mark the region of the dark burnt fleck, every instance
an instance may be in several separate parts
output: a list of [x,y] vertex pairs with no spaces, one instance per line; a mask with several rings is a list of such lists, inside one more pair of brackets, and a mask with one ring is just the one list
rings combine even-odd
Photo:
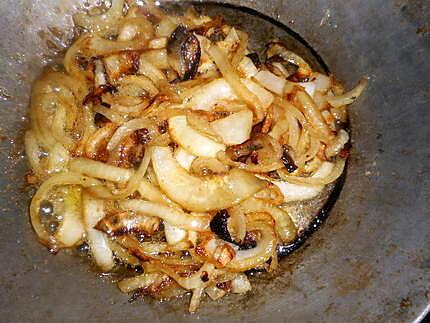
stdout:
[[103,84],[105,85],[101,85],[94,89],[90,91],[90,93],[85,97],[83,101],[83,105],[87,105],[91,103],[95,105],[101,104],[102,102],[101,96],[105,93],[116,93],[117,91],[116,87],[110,84]]
[[309,82],[309,78],[307,77],[302,77],[296,73],[297,74],[294,74],[289,77],[288,78],[289,81],[296,82]]
[[200,277],[203,282],[205,282],[209,281],[209,275],[207,271],[203,271],[203,272]]
[[167,145],[174,151],[179,147],[177,143],[173,142],[171,142]]
[[256,239],[256,235],[252,232],[247,232],[245,236],[244,241],[239,245],[239,249],[241,250],[245,250],[255,248],[257,244]]
[[270,171],[272,172],[268,172],[267,175],[272,178],[276,180],[280,180],[281,178],[277,172],[278,171]]
[[96,113],[94,116],[94,122],[96,126],[100,128],[102,127],[106,124],[110,122],[110,120],[103,115],[99,113]]
[[75,61],[79,69],[83,70],[84,71],[88,69],[92,63],[92,59],[84,56],[78,55],[75,56]]
[[170,58],[175,62],[176,68],[180,75],[179,76],[182,81],[193,79],[197,72],[201,56],[201,51],[200,44],[196,36],[183,25],[179,25],[172,33],[168,40],[167,49]]
[[232,285],[231,281],[226,281],[228,282],[224,282],[216,284],[216,287],[222,290],[227,291],[227,292],[231,290],[232,286]]
[[159,130],[160,134],[162,134],[166,133],[168,129],[168,124],[167,120],[163,120],[163,121],[159,123],[158,128],[158,132]]
[[248,156],[244,155],[246,156],[241,156],[236,159],[235,161],[245,164],[247,163]]
[[221,28],[224,24],[224,18],[220,15],[218,15],[215,17],[210,21],[198,27],[192,29],[191,31],[196,34],[203,35],[209,38],[212,42],[216,42],[224,39],[225,37],[224,33],[223,33]]
[[258,54],[254,52],[247,54],[246,56],[251,59],[254,65],[258,68],[262,67],[261,66],[261,62]]
[[[339,153],[339,157],[340,157],[344,159],[348,158],[350,154],[350,153],[349,149],[345,147],[345,148],[342,149]],[[382,152],[380,151],[382,153],[384,152],[381,148]]]
[[225,35],[222,30],[221,28],[215,28],[213,32],[210,34],[209,38],[211,41],[212,42],[217,42],[221,41],[225,39]]
[[131,68],[130,73],[133,74],[137,73],[139,71],[140,65],[140,56],[138,52],[129,52],[129,56],[131,63]]
[[180,253],[181,260],[182,259],[186,259],[191,257],[191,255],[189,251],[187,250],[182,250]]
[[263,145],[259,142],[260,138],[259,139],[257,135],[252,138],[241,144],[228,147],[226,151],[227,155],[234,161],[237,161],[242,163],[246,163],[249,157],[253,163],[258,163],[258,156],[257,151],[263,148]]
[[282,145],[283,151],[281,159],[287,171],[290,173],[294,172],[297,168],[294,161],[290,155],[289,153],[289,149],[287,145]]
[[230,234],[228,230],[228,218],[230,217],[227,210],[223,209],[216,213],[212,220],[211,219],[210,225],[211,231],[218,235],[220,238],[224,240],[229,242],[233,242]]
[[257,165],[259,163],[258,160],[258,152],[254,150],[255,151],[252,151],[250,155],[250,159],[252,163]]
[[257,134],[261,133],[264,123],[264,121],[262,121],[258,123],[252,127],[251,133],[251,137],[253,137]]
[[200,44],[197,38],[194,34],[190,34],[186,41],[182,44],[181,49],[181,54],[180,58],[183,71],[181,71],[182,76],[182,80],[189,80],[193,78],[197,73],[201,56]]
[[135,135],[136,133],[137,140],[139,143],[144,145],[150,142],[152,139],[151,135],[148,129],[147,128],[143,128],[143,129],[136,130]]
[[100,105],[107,108],[111,108],[111,105],[109,103],[105,102],[101,102]]

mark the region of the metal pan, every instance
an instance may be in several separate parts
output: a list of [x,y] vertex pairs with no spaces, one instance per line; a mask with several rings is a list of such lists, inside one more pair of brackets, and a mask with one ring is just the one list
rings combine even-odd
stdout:
[[254,9],[262,15],[246,10],[234,14],[232,8],[228,7],[231,22],[255,27],[253,33],[258,37],[265,15],[282,23],[296,32],[316,50],[333,72],[349,87],[364,74],[370,76],[371,82],[365,96],[350,110],[353,150],[344,187],[333,209],[323,225],[301,247],[282,262],[283,271],[274,277],[256,278],[254,291],[248,296],[231,296],[219,303],[204,304],[197,315],[184,314],[184,301],[158,304],[147,300],[129,305],[126,297],[118,292],[107,276],[99,280],[98,274],[88,269],[87,262],[63,252],[54,257],[38,244],[28,222],[27,207],[31,189],[25,187],[23,179],[26,169],[21,143],[31,83],[40,71],[44,62],[51,62],[57,56],[51,42],[66,43],[72,37],[71,30],[70,14],[79,7],[79,0],[59,1],[4,0],[0,4],[0,153],[1,177],[0,252],[1,320],[6,322],[143,321],[161,322],[274,321],[309,322],[419,321],[429,309],[430,298],[430,109],[430,2],[423,0],[365,1],[361,0],[279,1],[224,1]]

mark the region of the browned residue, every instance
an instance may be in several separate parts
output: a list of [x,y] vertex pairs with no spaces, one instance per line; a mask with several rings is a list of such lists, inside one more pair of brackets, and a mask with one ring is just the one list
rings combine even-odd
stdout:
[[135,74],[139,68],[139,54],[131,51],[127,51],[119,54],[115,54],[107,57],[103,59],[104,67],[110,83],[115,84],[118,80],[118,79],[125,75]]
[[374,275],[370,265],[363,262],[357,262],[355,263],[347,263],[333,280],[333,284],[336,289],[339,296],[345,296],[354,292],[367,288],[371,282]]

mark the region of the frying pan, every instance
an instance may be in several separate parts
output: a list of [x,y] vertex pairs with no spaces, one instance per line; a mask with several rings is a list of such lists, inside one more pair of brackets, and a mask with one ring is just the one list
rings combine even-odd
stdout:
[[132,304],[115,287],[110,276],[101,276],[89,268],[88,261],[64,251],[53,257],[36,242],[27,218],[27,205],[32,192],[22,179],[27,170],[22,145],[22,130],[26,124],[26,113],[31,83],[45,64],[55,61],[57,47],[72,38],[70,13],[82,5],[79,0],[3,0],[0,4],[0,153],[1,177],[0,252],[1,322],[141,321],[164,322],[213,322],[217,321],[278,322],[413,322],[419,322],[430,309],[430,125],[430,2],[423,0],[343,0],[224,1],[229,4],[253,9],[258,12],[228,8],[230,22],[253,27],[257,37],[265,15],[282,23],[296,32],[321,56],[331,71],[349,87],[364,74],[370,77],[370,85],[365,94],[350,110],[353,149],[344,187],[329,216],[317,231],[297,250],[281,262],[282,271],[270,277],[256,277],[254,292],[245,296],[231,296],[221,302],[205,302],[197,315],[184,314],[185,300],[159,304],[146,299]]

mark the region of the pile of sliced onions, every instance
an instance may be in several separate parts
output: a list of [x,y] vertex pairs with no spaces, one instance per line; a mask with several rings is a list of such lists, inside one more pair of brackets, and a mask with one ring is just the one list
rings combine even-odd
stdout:
[[176,161],[173,157],[169,148],[163,147],[154,147],[152,154],[152,163],[160,186],[172,200],[189,210],[199,212],[228,208],[251,196],[259,190],[262,186],[262,182],[252,175],[241,170],[235,169],[224,175],[216,175],[207,179],[198,178],[187,173]]
[[36,81],[32,89],[30,111],[31,126],[25,134],[25,148],[32,171],[28,179],[40,185],[30,204],[30,219],[39,240],[53,252],[87,243],[92,258],[101,271],[109,272],[118,264],[144,268],[144,274],[119,281],[120,291],[147,294],[162,299],[192,292],[189,311],[196,311],[204,293],[216,300],[229,293],[246,293],[252,288],[244,272],[254,268],[272,271],[278,266],[277,245],[294,243],[299,230],[285,209],[303,204],[296,202],[317,198],[327,185],[337,180],[344,171],[350,138],[347,130],[341,128],[347,121],[347,107],[361,95],[369,81],[362,79],[355,88],[346,92],[334,76],[314,72],[306,61],[279,41],[271,41],[261,55],[250,51],[250,35],[225,23],[222,17],[201,16],[191,8],[182,15],[167,15],[151,0],[143,8],[134,1],[112,0],[109,8],[96,8],[74,15],[75,24],[85,30],[64,54],[64,69],[48,70]]

